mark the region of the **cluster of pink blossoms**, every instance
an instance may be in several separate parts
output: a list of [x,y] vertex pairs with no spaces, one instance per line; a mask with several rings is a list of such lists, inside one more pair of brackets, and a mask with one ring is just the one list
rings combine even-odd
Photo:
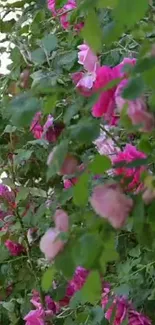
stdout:
[[[127,73],[124,72],[124,67],[127,65],[135,66],[136,62],[136,58],[124,58],[122,62],[118,65],[113,68],[106,66],[100,66],[97,56],[93,53],[88,45],[84,44],[78,47],[79,49],[78,58],[79,56],[79,64],[83,65],[85,72],[77,72],[72,75],[72,79],[76,86],[79,92],[84,96],[91,96],[92,94],[100,91],[101,93],[98,100],[92,108],[92,115],[95,117],[104,117],[104,120],[111,124],[116,124],[118,120],[118,114],[120,114],[123,108],[127,105],[127,113],[131,120],[133,124],[139,126],[141,131],[148,132],[153,130],[154,124],[154,117],[148,110],[144,96],[140,97],[135,100],[126,100],[122,97],[122,93],[124,89],[128,84],[128,78]],[[112,88],[103,90],[109,85],[107,84],[117,79],[119,82],[117,86],[113,86]]]
[[[69,20],[69,15],[73,10],[77,8],[76,1],[74,0],[70,0],[66,1],[66,3],[62,8],[58,9],[56,9],[56,0],[48,0],[48,8],[52,13],[54,17],[59,17],[60,19],[61,26],[66,30],[69,29],[70,25]],[[74,30],[76,31],[80,31],[83,26],[83,22],[81,22],[74,25]]]
[[[58,303],[55,303],[50,296],[45,296],[45,307],[43,308],[40,301],[40,297],[38,292],[33,292],[33,296],[31,300],[32,304],[34,305],[36,309],[32,310],[25,316],[24,320],[26,321],[26,325],[45,325],[48,318],[60,311],[61,307],[68,305],[71,298],[77,291],[81,290],[86,280],[89,273],[87,270],[82,267],[77,267],[74,275],[71,281],[69,281],[66,291],[65,297]],[[105,318],[110,322],[114,311],[113,325],[121,325],[128,318],[128,325],[151,325],[151,322],[149,318],[138,312],[133,308],[132,303],[128,301],[125,297],[117,296],[113,294],[110,289],[110,285],[103,282],[102,287],[101,305],[105,312]],[[109,307],[109,304],[112,299],[112,303]]]
[[64,124],[62,122],[58,122],[54,121],[54,118],[50,115],[48,115],[47,119],[44,125],[43,126],[41,122],[42,118],[42,114],[41,112],[37,112],[35,115],[31,124],[30,130],[35,138],[37,139],[41,139],[42,138],[46,140],[50,143],[52,143],[56,142],[57,139],[61,133],[64,128]]

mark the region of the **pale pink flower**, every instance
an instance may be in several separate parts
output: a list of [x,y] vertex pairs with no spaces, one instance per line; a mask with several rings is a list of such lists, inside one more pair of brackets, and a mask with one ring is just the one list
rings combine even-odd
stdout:
[[71,154],[67,154],[67,155],[63,163],[59,173],[61,175],[70,175],[74,174],[77,170],[78,166],[78,161],[76,157]]
[[53,116],[52,116],[49,114],[47,118],[47,120],[43,127],[43,131],[46,132],[52,125],[53,127],[54,120]]
[[118,185],[116,184],[108,185],[110,184],[103,184],[105,185],[100,185],[95,187],[93,191],[92,195],[90,199],[90,202],[93,208],[98,215],[108,220],[114,228],[120,228],[124,225],[133,205],[133,203],[132,199],[126,196]]
[[144,202],[146,203],[144,204],[150,204],[154,199],[155,201],[155,190],[151,188],[146,188],[143,193],[142,197]]
[[93,86],[95,79],[96,78],[94,73],[92,74],[88,74],[81,72],[74,72],[76,73],[72,73],[71,77],[73,82],[75,85],[80,94],[86,97],[90,97],[93,93]]
[[40,247],[41,251],[45,254],[46,259],[51,260],[53,260],[56,256],[57,254],[63,250],[65,243],[60,239],[59,238],[60,232],[58,229],[54,228],[49,228],[51,229],[48,229],[41,239],[40,243]]
[[83,44],[78,46],[79,51],[78,54],[78,63],[82,65],[83,65],[84,69],[91,73],[96,71],[97,66],[99,66],[98,58],[97,57],[93,52],[90,47],[86,44]]
[[127,77],[127,73],[124,71],[125,65],[130,65],[128,66],[134,67],[136,63],[137,60],[134,58],[124,58],[121,63],[116,66],[113,68],[115,71],[115,72],[119,78]]
[[60,22],[62,26],[64,29],[68,29],[70,27],[69,18],[69,12],[67,11],[71,11],[75,9],[76,9],[77,5],[76,7],[76,3],[75,0],[68,0],[66,4],[64,5],[62,9],[59,10],[60,15],[61,14],[60,18]]
[[25,252],[25,248],[20,244],[8,239],[8,240],[5,241],[5,245],[9,251],[12,256],[18,256]]
[[69,229],[69,219],[68,215],[65,211],[61,209],[57,209],[54,215],[54,218],[55,226],[59,231],[63,232],[67,232]]
[[103,132],[102,131],[100,135],[94,142],[94,143],[96,146],[97,151],[101,154],[99,155],[105,155],[112,159],[113,159],[117,156],[116,155],[120,150],[116,145],[112,139],[106,136],[107,135]]
[[[120,167],[116,167],[115,172],[116,175],[122,175],[122,183],[128,182],[127,188],[130,190],[137,189],[137,188],[141,183],[141,179],[140,179],[142,172],[147,168],[144,166],[128,168],[124,166]],[[124,150],[119,152],[117,155],[117,157],[113,159],[113,163],[117,164],[118,163],[127,163],[127,164],[139,159],[145,159],[147,155],[142,152],[137,150],[135,146],[128,144],[127,143]]]
[[56,15],[55,2],[57,0],[48,0],[48,8],[52,13],[54,16]]
[[134,100],[127,100],[122,97],[122,93],[124,89],[127,85],[128,84],[128,80],[124,79],[119,85],[116,90],[115,94],[115,98],[118,111],[121,113],[122,110],[126,105],[127,109],[127,113],[133,124],[134,125],[138,125],[140,126],[140,130],[144,132],[149,132],[153,130],[155,123],[153,115],[147,111],[147,107],[145,102],[145,98],[141,97],[138,98]]

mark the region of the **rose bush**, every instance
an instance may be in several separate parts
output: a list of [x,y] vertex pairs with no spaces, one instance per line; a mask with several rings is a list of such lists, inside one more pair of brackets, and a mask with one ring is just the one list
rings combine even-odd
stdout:
[[154,285],[155,275],[154,247],[155,223],[154,218],[155,200],[154,175],[155,143],[154,50],[154,19],[155,4],[146,0],[137,1],[121,0],[97,1],[79,0],[18,1],[1,1],[1,32],[4,43],[1,48],[10,58],[7,73],[0,75],[0,97],[1,139],[0,174],[0,324],[21,325],[77,324],[150,325],[155,323],[154,311],[155,291]]

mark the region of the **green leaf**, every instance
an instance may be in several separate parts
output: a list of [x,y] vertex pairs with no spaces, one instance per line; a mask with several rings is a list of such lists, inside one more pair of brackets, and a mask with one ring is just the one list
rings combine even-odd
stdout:
[[86,281],[82,289],[81,288],[82,298],[83,299],[87,302],[92,303],[90,304],[95,304],[96,302],[100,300],[101,296],[101,291],[102,287],[101,283],[101,279],[100,275],[98,271],[92,271],[88,276]]
[[[102,241],[97,231],[93,233],[87,233],[80,237],[76,243],[75,247],[73,247],[73,256],[75,260],[77,266],[80,265],[88,269],[92,268],[95,264],[102,251],[103,247]],[[91,246],[91,250],[90,248]]]
[[149,70],[155,67],[155,58],[153,57],[145,57],[145,58],[138,60],[134,68],[133,72],[136,73],[141,73],[147,71],[145,70]]
[[16,165],[17,163],[17,165],[22,163],[23,162],[24,162],[30,159],[31,155],[32,155],[33,151],[29,150],[19,149],[19,150],[15,152],[17,152],[17,156],[16,154],[14,161]]
[[78,179],[78,181],[74,187],[73,192],[73,200],[75,205],[80,206],[86,205],[88,201],[89,191],[88,189],[89,175],[88,173],[83,173]]
[[74,260],[72,255],[73,241],[71,242],[65,246],[64,250],[56,256],[55,261],[55,265],[57,270],[62,272],[64,276],[68,279],[71,279],[74,273],[75,269],[75,265]]
[[59,172],[63,164],[63,163],[68,151],[68,140],[64,140],[56,147],[54,152],[52,161],[47,171],[47,180],[48,180],[57,173]]
[[13,99],[10,103],[8,109],[8,113],[11,117],[12,123],[16,126],[20,126],[24,127],[25,126],[29,126],[35,113],[40,110],[40,103],[39,99],[36,98],[31,96],[29,93],[23,93]]
[[[148,0],[132,1],[126,0],[120,0],[118,1],[118,5],[114,10],[114,17],[118,24],[119,24],[123,26],[130,27],[130,28],[133,26],[140,20],[144,17],[149,5],[148,2]],[[129,12],[130,14],[130,19],[129,16]]]
[[100,52],[102,48],[102,33],[101,29],[97,15],[93,9],[89,10],[87,18],[86,18],[84,27],[82,30],[82,35],[87,44],[93,49],[95,53]]
[[32,52],[31,53],[31,60],[34,64],[39,65],[44,64],[42,63],[46,62],[46,55],[43,49],[39,48],[37,49]]
[[100,259],[100,264],[103,272],[105,272],[106,266],[107,263],[110,262],[117,260],[119,256],[116,250],[115,243],[115,236],[112,232],[111,235],[108,236],[108,239],[105,238],[104,245],[104,247],[102,255]]
[[52,284],[55,274],[56,271],[55,270],[53,267],[49,267],[45,272],[43,275],[41,282],[42,289],[46,292],[52,287]]
[[57,101],[57,94],[53,94],[53,95],[46,98],[44,103],[44,107],[43,108],[44,114],[50,114],[52,112],[56,105]]
[[83,119],[79,121],[76,125],[70,127],[70,134],[71,138],[75,139],[77,142],[84,143],[88,144],[91,143],[99,136],[100,132],[100,121],[99,121],[95,119],[87,118],[88,119],[84,118]]
[[91,315],[92,313],[91,317],[92,315],[91,325],[96,325],[101,323],[104,317],[104,313],[103,308],[100,307],[100,306],[96,306],[92,308]]
[[15,126],[7,125],[5,128],[3,133],[14,133],[15,132],[17,128]]
[[62,66],[68,70],[70,70],[73,66],[75,62],[77,59],[77,53],[76,51],[72,51],[66,54],[59,55],[58,59],[58,63],[61,67]]
[[116,294],[120,296],[124,296],[128,297],[128,296],[130,292],[130,288],[128,284],[123,284],[118,287],[113,289],[113,290],[115,293]]
[[139,143],[138,148],[143,152],[147,154],[150,154],[152,150],[152,147],[150,142],[149,139],[142,138]]
[[109,157],[102,155],[97,154],[94,159],[92,163],[90,163],[89,168],[89,170],[95,174],[101,174],[110,169],[112,166],[111,159],[110,161]]
[[16,203],[20,202],[18,201],[23,201],[24,200],[28,197],[29,193],[29,189],[25,187],[22,188],[21,187],[16,197]]
[[112,8],[116,7],[117,3],[118,5],[118,0],[98,0],[97,5],[98,8]]
[[130,80],[126,88],[123,90],[122,97],[129,100],[133,100],[140,96],[143,93],[144,89],[144,84],[143,79],[139,76],[131,79]]
[[56,49],[57,47],[57,37],[53,34],[49,34],[47,35],[41,40],[41,44],[47,53],[50,54],[50,52]]
[[71,119],[75,116],[74,115],[78,113],[79,108],[78,103],[76,103],[72,105],[67,107],[66,108],[63,119],[64,119],[64,123],[67,124],[69,124]]

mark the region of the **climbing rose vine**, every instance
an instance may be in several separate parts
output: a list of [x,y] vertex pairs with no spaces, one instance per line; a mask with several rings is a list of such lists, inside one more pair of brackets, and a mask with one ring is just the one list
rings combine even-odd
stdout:
[[69,324],[78,325],[153,325],[155,321],[154,311],[155,299],[155,262],[154,258],[155,240],[155,127],[154,38],[155,6],[154,1],[104,0],[91,1],[87,0],[33,0],[1,1],[1,8],[2,68],[4,64],[3,53],[9,58],[7,71],[0,73],[0,127],[1,133],[0,150],[0,324],[21,325],[64,325]]

